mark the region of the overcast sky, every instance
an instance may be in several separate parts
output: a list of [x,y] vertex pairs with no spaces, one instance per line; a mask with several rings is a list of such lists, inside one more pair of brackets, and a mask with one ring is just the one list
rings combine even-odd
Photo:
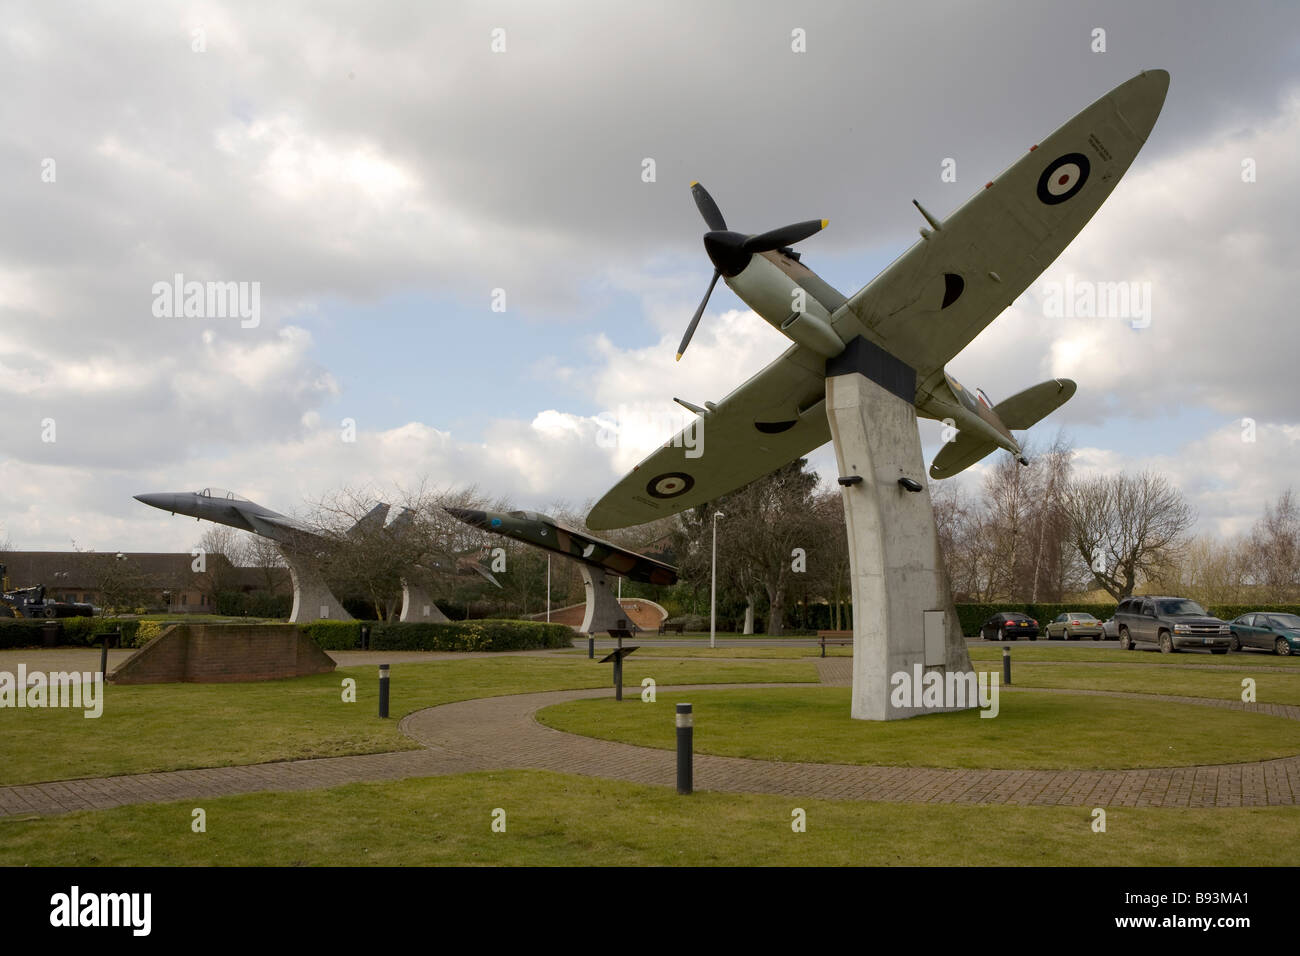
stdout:
[[[1028,436],[1044,443],[1064,427],[1084,469],[1160,468],[1186,492],[1209,533],[1243,531],[1294,478],[1300,463],[1295,286],[1300,206],[1300,14],[1294,4],[1128,3],[317,3],[71,4],[9,3],[0,26],[0,533],[22,549],[188,550],[202,530],[133,501],[132,494],[224,486],[286,513],[343,484],[392,498],[395,485],[475,486],[533,509],[597,498],[677,425],[671,397],[716,401],[789,344],[720,285],[685,360],[672,355],[711,274],[688,184],[703,180],[734,227],[750,232],[824,216],[831,227],[801,245],[804,261],[847,295],[864,285],[916,239],[914,197],[942,217],[1076,112],[1143,68],[1167,68],[1172,86],[1151,138],[1101,211],[1035,285],[949,365],[955,377],[998,400],[1051,376],[1075,378],[1079,394]],[[1150,325],[1112,317],[1048,317],[1045,282],[1149,282]],[[259,321],[169,313],[156,290],[179,274],[187,281],[258,284]],[[609,416],[628,426],[620,448],[597,439]],[[928,459],[939,449],[939,426],[922,425]],[[956,160],[956,182],[940,180],[947,159]],[[812,459],[830,475],[829,446]]]

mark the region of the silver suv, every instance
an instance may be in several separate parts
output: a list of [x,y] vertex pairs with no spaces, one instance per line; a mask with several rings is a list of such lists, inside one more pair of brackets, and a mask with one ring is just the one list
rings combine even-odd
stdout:
[[1158,596],[1129,597],[1119,604],[1115,614],[1121,649],[1132,650],[1139,644],[1156,645],[1164,654],[1188,648],[1210,649],[1214,654],[1226,654],[1231,644],[1231,629],[1229,624],[1208,614],[1199,604],[1186,598]]

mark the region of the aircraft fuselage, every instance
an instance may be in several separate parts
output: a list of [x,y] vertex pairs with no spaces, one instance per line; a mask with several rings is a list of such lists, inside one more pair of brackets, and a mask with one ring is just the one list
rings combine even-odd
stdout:
[[[788,338],[825,359],[834,358],[847,346],[832,324],[832,316],[847,301],[845,297],[799,261],[779,251],[754,255],[744,269],[734,276],[723,276],[724,280],[736,295],[761,317]],[[945,371],[943,383],[926,392],[919,386],[913,402],[918,416],[949,424],[959,431],[979,436],[1018,457],[1022,455],[1021,447],[991,407],[966,389]]]

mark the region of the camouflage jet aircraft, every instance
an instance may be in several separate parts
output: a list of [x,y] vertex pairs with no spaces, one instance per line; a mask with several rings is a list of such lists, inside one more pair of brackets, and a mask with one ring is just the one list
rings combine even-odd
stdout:
[[508,513],[448,507],[444,509],[454,517],[474,527],[509,537],[571,559],[608,575],[625,577],[631,580],[659,585],[671,585],[677,582],[677,570],[672,566],[575,530],[552,518],[535,512],[517,511]]
[[827,220],[812,220],[752,236],[730,230],[713,198],[698,182],[691,185],[695,202],[709,229],[703,244],[714,266],[713,279],[682,340],[677,358],[685,351],[720,276],[750,308],[795,343],[785,353],[722,400],[702,407],[675,399],[702,418],[708,434],[708,455],[688,459],[698,421],[662,448],[653,453],[597,502],[586,521],[594,529],[620,528],[648,522],[713,500],[812,451],[831,439],[825,404],[826,366],[850,346],[869,355],[890,391],[914,405],[918,416],[952,423],[957,431],[931,464],[930,477],[946,479],[1002,447],[1027,464],[1012,430],[1028,428],[1071,398],[1077,386],[1068,379],[1050,380],[993,406],[965,390],[944,367],[1031,284],[1077,235],[1109,195],[1146,140],[1163,105],[1170,77],[1164,70],[1148,70],[1118,86],[1047,137],[942,222],[913,200],[928,225],[914,244],[861,291],[847,298],[806,267],[790,246],[820,232]]

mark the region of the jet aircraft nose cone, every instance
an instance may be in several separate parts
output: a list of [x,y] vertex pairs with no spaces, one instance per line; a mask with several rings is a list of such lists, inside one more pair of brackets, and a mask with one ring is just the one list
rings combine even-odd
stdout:
[[148,493],[132,496],[137,500],[147,505],[164,510],[174,510],[175,497],[175,493]]

